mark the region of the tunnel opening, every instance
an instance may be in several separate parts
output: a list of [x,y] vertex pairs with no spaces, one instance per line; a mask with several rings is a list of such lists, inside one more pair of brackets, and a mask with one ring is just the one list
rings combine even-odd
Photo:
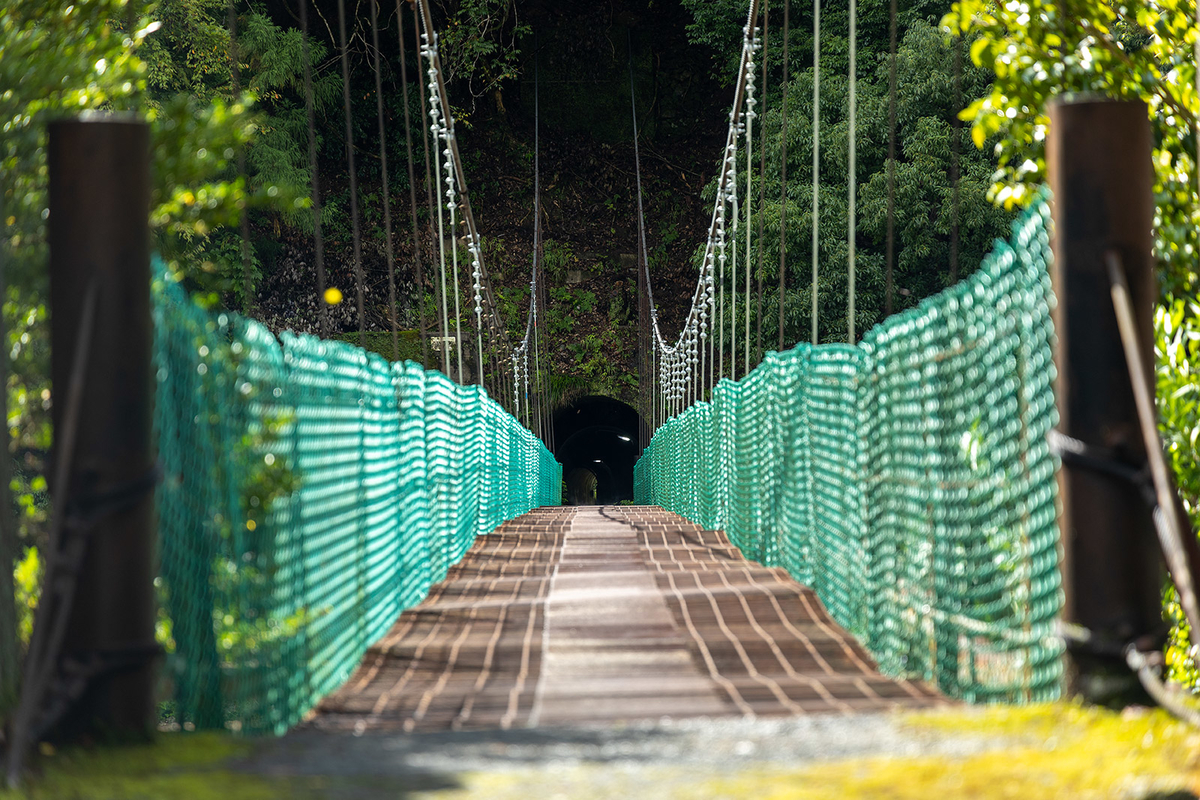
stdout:
[[563,467],[564,485],[563,503],[567,505],[613,504],[634,499],[633,469],[641,454],[640,445],[641,417],[634,408],[616,399],[602,396],[584,396],[558,408],[554,413],[554,454]]

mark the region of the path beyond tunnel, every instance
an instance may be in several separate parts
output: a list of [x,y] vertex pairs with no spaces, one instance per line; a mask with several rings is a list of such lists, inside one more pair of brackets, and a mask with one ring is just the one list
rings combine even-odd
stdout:
[[569,505],[594,504],[616,504],[623,500],[633,500],[633,468],[641,453],[639,445],[640,417],[634,408],[616,399],[600,396],[586,396],[559,408],[554,413],[554,455],[563,466],[565,486],[563,501]]

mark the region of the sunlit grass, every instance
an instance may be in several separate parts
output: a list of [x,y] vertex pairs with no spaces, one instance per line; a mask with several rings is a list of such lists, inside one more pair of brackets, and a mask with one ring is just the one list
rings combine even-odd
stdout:
[[971,799],[1116,798],[1132,800],[1188,798],[1200,788],[1200,733],[1158,711],[1137,710],[1120,713],[1063,703],[1019,708],[971,708],[905,714],[897,719],[917,740],[994,739],[995,748],[962,757],[873,757],[794,766],[747,761],[707,765],[673,765],[660,760],[557,764],[549,759],[540,766],[500,765],[494,770],[445,775],[451,789],[423,790],[398,777],[277,777],[243,771],[243,761],[266,743],[215,734],[170,734],[151,746],[70,749],[36,759],[37,776],[20,792],[0,792],[1,800],[141,800],[145,798],[183,800],[261,800],[265,798],[477,798],[491,800],[532,800],[536,798],[670,798],[674,800],[715,800],[719,798],[752,798],[756,800],[830,800],[848,798],[888,800]]

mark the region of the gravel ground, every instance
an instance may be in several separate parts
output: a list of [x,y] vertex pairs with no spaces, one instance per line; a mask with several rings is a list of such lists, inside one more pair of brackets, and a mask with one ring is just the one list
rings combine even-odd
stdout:
[[888,713],[773,719],[669,719],[608,727],[551,727],[519,730],[403,734],[367,733],[360,736],[305,730],[268,743],[235,769],[267,777],[311,778],[327,797],[457,797],[518,798],[697,797],[738,795],[708,795],[699,787],[711,779],[723,779],[747,773],[790,769],[818,763],[883,756],[906,758],[925,756],[962,758],[995,749],[1009,743],[1001,738],[907,725],[902,716]]

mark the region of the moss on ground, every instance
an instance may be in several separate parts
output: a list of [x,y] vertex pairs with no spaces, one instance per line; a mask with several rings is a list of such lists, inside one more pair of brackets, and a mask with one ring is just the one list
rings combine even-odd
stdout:
[[[18,791],[0,790],[2,800],[157,800],[169,798],[183,800],[260,800],[278,797],[286,785],[274,779],[233,773],[225,765],[249,753],[253,745],[225,734],[162,734],[154,744],[113,747],[77,748],[55,752],[46,747],[32,765],[34,776]],[[291,793],[296,798],[319,796]]]
[[140,800],[144,798],[256,800],[263,798],[485,798],[492,800],[543,798],[675,798],[679,800],[750,798],[757,800],[828,800],[850,798],[880,800],[977,799],[1105,798],[1175,800],[1194,797],[1200,786],[1200,733],[1158,711],[1113,712],[1063,703],[1019,708],[963,709],[903,715],[901,724],[918,738],[951,741],[958,737],[996,737],[997,749],[960,757],[872,757],[794,767],[748,762],[725,768],[628,761],[615,764],[543,765],[446,776],[457,788],[439,789],[405,786],[403,779],[300,778],[267,776],[241,771],[257,744],[216,734],[166,734],[153,746],[69,750],[38,758],[39,776],[20,792],[0,792],[1,800]]

